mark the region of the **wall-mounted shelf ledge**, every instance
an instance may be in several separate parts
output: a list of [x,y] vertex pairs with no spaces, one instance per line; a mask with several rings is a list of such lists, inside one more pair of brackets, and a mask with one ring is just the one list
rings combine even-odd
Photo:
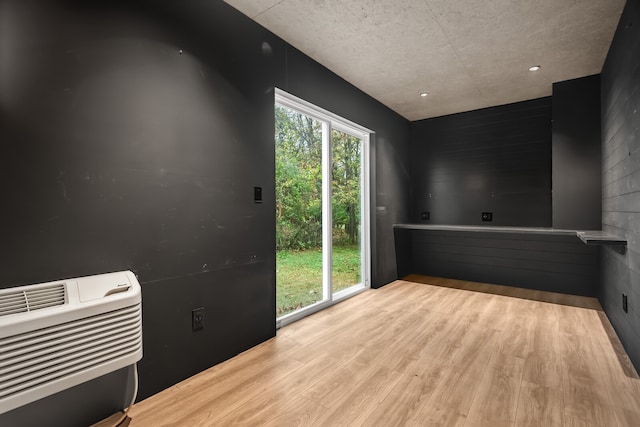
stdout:
[[545,227],[522,227],[500,226],[460,225],[447,225],[425,224],[394,224],[394,228],[403,229],[439,231],[452,231],[469,232],[492,233],[504,233],[527,234],[560,235],[575,235],[576,230],[556,229]]
[[503,226],[451,225],[411,224],[394,224],[394,228],[399,229],[442,231],[454,231],[473,232],[496,233],[534,234],[557,235],[575,235],[584,243],[588,245],[609,245],[623,247],[627,246],[627,240],[599,230],[590,230],[584,231],[538,227],[507,227]]
[[587,245],[606,245],[627,246],[627,240],[601,231],[584,231],[576,233],[579,238]]

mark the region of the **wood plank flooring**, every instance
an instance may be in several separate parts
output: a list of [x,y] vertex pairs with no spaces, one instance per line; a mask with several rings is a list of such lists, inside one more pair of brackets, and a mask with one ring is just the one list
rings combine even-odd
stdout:
[[130,427],[190,426],[397,426],[580,426],[615,427],[640,426],[640,380],[595,299],[423,276],[410,276],[377,290],[370,290],[281,329],[275,338],[136,404],[131,411]]

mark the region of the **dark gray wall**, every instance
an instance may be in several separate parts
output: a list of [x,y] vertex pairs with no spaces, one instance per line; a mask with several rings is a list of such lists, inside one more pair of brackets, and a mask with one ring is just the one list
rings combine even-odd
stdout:
[[[489,225],[514,226],[551,226],[551,97],[533,100],[420,121],[412,123],[411,172],[413,187],[413,204],[412,219],[416,222],[436,224],[457,224],[470,225],[481,224],[481,212],[493,212],[493,220]],[[430,211],[430,221],[421,221],[421,211]]]
[[[602,248],[602,267],[603,275],[599,292],[599,299],[635,366],[640,369],[640,134],[640,49],[640,1],[628,1],[616,32],[601,75],[602,98],[602,227],[604,231],[628,239],[628,250],[623,255],[608,247]],[[628,295],[628,314],[622,310],[622,293]]]
[[552,109],[553,113],[552,140],[552,206],[553,211],[552,224],[555,229],[599,230],[601,225],[601,175],[593,172],[600,169],[601,159],[600,128],[600,76],[596,75],[553,84]]
[[407,229],[395,228],[399,254],[409,254],[402,260],[398,260],[398,269],[405,274],[413,273],[521,287],[531,289],[587,296],[595,296],[599,278],[599,253],[597,247],[585,245],[575,234],[552,234],[492,232],[489,228],[483,231],[459,231]]
[[[482,225],[501,225],[566,229],[600,229],[600,174],[599,75],[555,84],[553,97],[534,100],[416,122],[412,123],[412,142],[413,222],[425,224]],[[585,246],[575,235],[544,235],[524,233],[498,233],[396,229],[396,251],[399,276],[415,273],[479,281],[595,297],[600,275],[598,248]],[[493,221],[482,223],[481,212],[493,212]],[[421,220],[420,212],[430,212],[430,220]]]
[[[111,5],[6,1],[2,3],[3,31],[1,178],[4,210],[0,215],[3,232],[3,266],[0,277],[2,287],[125,269],[134,270],[143,286],[143,327],[144,357],[139,366],[141,399],[275,335],[275,314],[273,197],[266,197],[263,204],[253,204],[253,186],[263,186],[267,195],[274,193],[273,136],[273,95],[263,90],[249,98],[241,77],[232,80],[219,71],[219,62],[233,62],[233,52],[218,50],[206,30],[183,32],[179,12],[170,25],[163,10]],[[0,417],[1,425],[40,425],[41,413],[55,413],[65,425],[88,425],[104,416],[105,412],[74,411],[75,406],[90,407],[95,395],[71,391],[65,406],[57,395]],[[113,387],[92,389],[104,402],[103,408],[113,412],[114,396],[124,397],[129,390],[115,388],[120,382],[111,382]],[[191,309],[205,307],[206,329],[191,333]],[[253,69],[263,66],[258,42]]]
[[[374,260],[379,260],[372,285],[382,285],[396,276],[391,222],[406,222],[409,209],[408,173],[409,123],[220,1],[190,1],[108,2],[0,0],[0,162],[0,188],[5,208],[0,214],[3,240],[0,288],[124,269],[134,270],[142,284],[144,356],[140,366],[140,399],[150,395],[275,335],[275,243],[273,86],[278,86],[375,131],[372,206],[386,208],[374,223]],[[1,425],[42,425],[37,413],[53,413],[68,426],[89,424],[109,414],[126,394],[121,373],[109,386],[70,391],[67,398],[57,396],[0,417]],[[191,309],[205,307],[205,330],[191,332]],[[253,186],[264,188],[264,203],[253,204]],[[97,408],[91,401],[96,393],[104,397],[104,406]],[[83,404],[92,411],[76,411]]]

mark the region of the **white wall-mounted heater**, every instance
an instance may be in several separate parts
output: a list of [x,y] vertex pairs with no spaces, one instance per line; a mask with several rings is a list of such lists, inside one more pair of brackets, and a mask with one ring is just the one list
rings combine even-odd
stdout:
[[137,362],[142,356],[142,305],[141,288],[134,274],[129,271],[118,272],[4,289],[0,290],[0,414]]

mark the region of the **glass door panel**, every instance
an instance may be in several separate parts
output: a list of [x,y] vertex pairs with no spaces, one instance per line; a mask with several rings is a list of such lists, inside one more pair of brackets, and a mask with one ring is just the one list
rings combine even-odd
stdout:
[[363,266],[361,228],[362,220],[361,208],[362,198],[362,175],[361,171],[362,155],[362,139],[342,131],[332,129],[331,148],[331,168],[332,232],[332,289],[334,294],[348,288],[362,284],[362,276]]
[[311,117],[284,106],[275,105],[276,196],[276,316],[280,317],[325,300],[328,296],[323,284],[323,214],[322,163],[323,123]]

